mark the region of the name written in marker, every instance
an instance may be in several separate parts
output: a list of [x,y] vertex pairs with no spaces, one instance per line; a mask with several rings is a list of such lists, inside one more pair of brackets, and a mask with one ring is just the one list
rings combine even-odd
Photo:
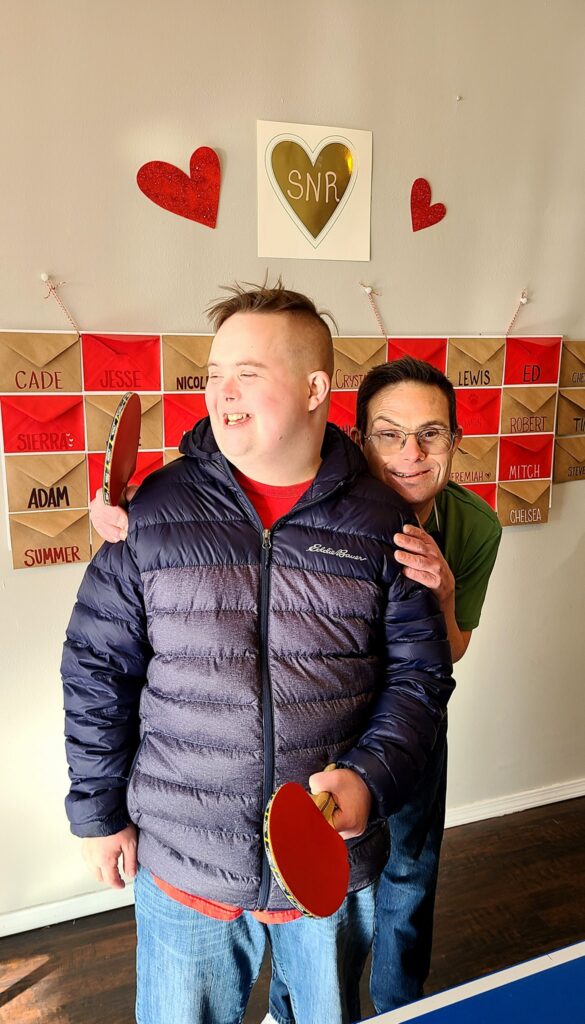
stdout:
[[69,432],[47,431],[36,433],[21,433],[17,435],[17,451],[49,451],[73,449],[75,440]]
[[56,390],[62,390],[63,386],[61,380],[62,374],[60,371],[52,372],[44,370],[40,371],[32,371],[18,370],[15,375],[15,385],[18,390],[47,390],[53,388]]
[[540,464],[530,464],[512,465],[510,468],[510,480],[538,479],[543,477],[542,476]]
[[540,522],[542,521],[542,515],[541,510],[537,507],[524,509],[516,508],[510,510],[509,517],[511,524],[524,524]]
[[458,371],[458,386],[485,386],[491,384],[491,371],[488,369],[479,369],[476,371],[468,370]]
[[207,384],[208,379],[208,375],[185,375],[180,377],[176,377],[176,391],[195,390],[204,390]]
[[30,494],[28,505],[28,509],[35,508],[40,509],[53,507],[58,508],[65,506],[70,507],[70,502],[67,486],[56,486],[48,488],[33,488]]
[[138,390],[143,388],[143,381],[141,372],[136,370],[106,370],[99,380],[99,386],[107,389]]
[[37,565],[47,565],[71,563],[80,561],[79,551],[79,547],[74,545],[68,546],[40,548],[29,548],[24,551],[24,563],[25,567],[31,567]]

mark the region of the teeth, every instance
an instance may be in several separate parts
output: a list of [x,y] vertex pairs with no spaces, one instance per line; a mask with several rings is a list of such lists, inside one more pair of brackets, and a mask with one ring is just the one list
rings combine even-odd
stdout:
[[227,423],[235,423],[240,422],[248,418],[248,414],[240,413],[234,413],[232,414],[225,414],[225,419]]

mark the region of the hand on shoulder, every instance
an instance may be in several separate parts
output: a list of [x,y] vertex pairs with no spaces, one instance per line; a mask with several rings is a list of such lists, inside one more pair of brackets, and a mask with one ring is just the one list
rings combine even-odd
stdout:
[[403,572],[406,577],[422,584],[434,591],[442,608],[453,598],[455,587],[455,579],[449,566],[434,539],[423,529],[410,524],[405,524],[404,532],[393,535],[398,549],[395,553],[395,559],[404,567]]
[[[128,516],[125,508],[118,506],[109,506],[104,503],[102,489],[100,488],[90,503],[90,517],[94,530],[105,540],[111,543],[115,543],[126,539],[128,530]],[[137,491],[137,487],[127,487],[125,494],[126,501],[130,501]]]

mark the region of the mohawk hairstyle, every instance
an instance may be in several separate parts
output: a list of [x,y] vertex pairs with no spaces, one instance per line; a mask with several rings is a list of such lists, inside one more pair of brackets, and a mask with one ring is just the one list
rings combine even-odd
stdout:
[[316,347],[321,349],[321,359],[324,363],[323,368],[331,378],[333,374],[333,349],[331,331],[323,316],[327,316],[338,330],[337,326],[331,314],[327,311],[319,311],[312,300],[304,294],[284,288],[280,275],[273,287],[268,286],[266,277],[262,285],[236,282],[223,288],[229,293],[228,297],[217,300],[210,304],[205,311],[215,333],[233,314],[250,312],[259,313],[287,313],[315,332],[313,336],[319,339]]

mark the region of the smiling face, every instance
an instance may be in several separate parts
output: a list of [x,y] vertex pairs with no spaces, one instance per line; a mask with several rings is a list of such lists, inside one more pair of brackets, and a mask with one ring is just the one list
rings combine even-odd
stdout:
[[[402,496],[424,523],[430,513],[434,498],[446,485],[449,479],[453,453],[461,441],[457,436],[451,450],[443,454],[425,454],[419,447],[415,436],[409,436],[403,449],[389,455],[380,455],[375,442],[367,441],[364,446],[364,451],[371,473]],[[418,431],[428,427],[439,427],[450,430],[448,401],[439,387],[415,382],[404,382],[383,388],[374,395],[368,405],[368,421],[366,434],[397,427],[404,432]]]
[[295,345],[295,332],[301,329],[293,317],[285,313],[266,313],[246,312],[233,314],[219,328],[212,344],[208,366],[209,375],[206,390],[206,402],[215,439],[222,453],[242,472],[257,481],[275,485],[287,485],[311,479],[317,471],[326,416],[328,377],[322,371],[307,370],[306,360],[298,354],[307,350],[305,345]]

